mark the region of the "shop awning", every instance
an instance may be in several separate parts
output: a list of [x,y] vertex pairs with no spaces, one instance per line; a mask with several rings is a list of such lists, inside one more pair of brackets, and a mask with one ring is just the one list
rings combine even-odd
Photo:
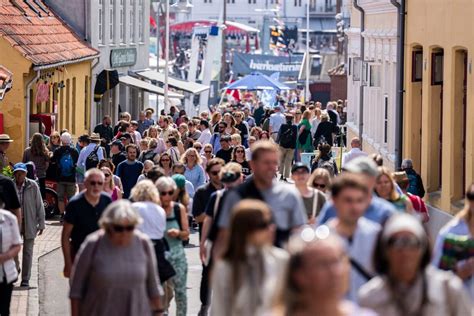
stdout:
[[[169,77],[168,80],[168,85],[176,89],[194,94],[199,94],[207,90],[209,90],[209,86],[204,85],[197,83],[184,81]],[[164,73],[159,73],[155,71],[145,71],[143,72],[139,72],[138,75],[150,80],[159,82],[160,84],[164,84],[165,78]]]
[[[152,84],[136,78],[129,76],[123,76],[119,78],[120,83],[152,93],[160,95],[164,95],[164,89]],[[177,98],[182,99],[185,97],[182,95],[177,93],[169,92],[168,95],[171,98]]]

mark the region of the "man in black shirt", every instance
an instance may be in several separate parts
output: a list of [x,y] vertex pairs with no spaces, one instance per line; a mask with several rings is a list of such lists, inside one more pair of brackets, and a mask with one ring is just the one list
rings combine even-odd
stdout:
[[102,213],[111,202],[111,198],[107,194],[102,192],[105,179],[104,175],[99,169],[93,168],[86,171],[84,184],[86,189],[71,199],[66,209],[61,239],[62,249],[65,263],[63,272],[65,277],[69,278],[75,255],[78,251],[82,243],[89,234],[99,229],[98,221]]
[[123,150],[124,148],[121,141],[119,140],[115,140],[111,145],[111,149],[112,163],[113,163],[115,167],[117,167],[119,163],[126,160],[127,158],[125,151]]
[[71,147],[71,135],[66,132],[61,135],[61,147],[56,150],[53,155],[52,160],[57,166],[57,176],[56,180],[58,181],[57,187],[58,199],[58,207],[61,215],[64,215],[65,209],[64,196],[69,200],[75,195],[76,191],[76,172],[75,172],[79,154],[75,148]]
[[[199,234],[201,239],[203,221],[204,221],[206,205],[212,193],[213,193],[217,190],[222,188],[220,177],[221,168],[224,166],[224,160],[217,158],[213,158],[207,162],[206,171],[208,173],[210,181],[206,184],[201,186],[196,190],[193,201],[192,213],[199,225]],[[202,314],[208,309],[209,303],[209,267],[203,264],[202,276],[201,280],[200,291],[201,308]]]
[[231,143],[231,138],[229,135],[225,135],[221,137],[220,141],[221,149],[216,153],[216,157],[222,159],[227,163],[231,161],[233,149],[231,146],[230,141]]
[[235,129],[236,128],[240,131],[240,135],[242,140],[242,144],[247,148],[248,146],[248,142],[249,130],[247,125],[246,122],[243,121],[244,117],[244,115],[242,112],[238,112],[234,114],[234,117],[236,121]]
[[298,130],[297,126],[293,122],[293,115],[289,114],[285,114],[286,120],[286,124],[283,124],[280,128],[277,139],[277,143],[279,144],[280,156],[279,172],[281,175],[281,180],[286,181],[290,177],[290,173],[291,167],[293,160],[296,146],[297,142]]
[[102,124],[97,125],[94,129],[93,133],[97,133],[100,135],[101,139],[105,139],[106,143],[110,143],[114,136],[113,134],[113,130],[111,126],[111,120],[110,116],[107,115],[103,117],[103,119]]
[[13,180],[7,177],[0,173],[0,199],[4,205],[0,205],[0,207],[11,212],[16,216],[18,221],[19,227],[21,227],[21,220],[22,220],[20,207],[21,207],[15,186]]

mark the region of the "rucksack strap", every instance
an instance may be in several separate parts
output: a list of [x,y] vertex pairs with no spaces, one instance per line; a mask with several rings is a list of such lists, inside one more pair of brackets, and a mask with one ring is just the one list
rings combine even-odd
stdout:
[[349,259],[352,267],[367,280],[367,281],[372,279],[375,276],[370,273],[360,264],[354,259],[351,256]]
[[317,189],[313,189],[313,197],[312,214],[312,218],[315,218],[316,216],[316,209],[318,204],[319,196],[318,191]]

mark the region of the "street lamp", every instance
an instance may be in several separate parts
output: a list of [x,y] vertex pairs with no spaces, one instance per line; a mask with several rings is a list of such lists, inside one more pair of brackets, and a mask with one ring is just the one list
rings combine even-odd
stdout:
[[309,41],[310,43],[309,34],[309,15],[310,9],[309,11],[310,4],[310,0],[307,1],[306,10],[306,57],[305,70],[306,74],[305,91],[305,102],[308,101],[309,96],[310,98],[309,87],[310,68],[309,65],[310,61],[309,50]]

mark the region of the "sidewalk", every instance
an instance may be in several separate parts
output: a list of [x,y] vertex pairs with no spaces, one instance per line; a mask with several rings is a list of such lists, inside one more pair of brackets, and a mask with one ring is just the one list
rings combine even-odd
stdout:
[[[12,297],[11,308],[10,306],[11,315],[16,316],[22,316],[26,315],[31,316],[35,316],[39,315],[39,304],[38,281],[38,268],[39,258],[44,255],[60,247],[60,238],[62,229],[62,225],[58,221],[54,220],[52,221],[48,220],[46,223],[46,227],[42,235],[36,238],[35,242],[33,262],[29,289],[19,287],[21,280],[21,276],[15,285]],[[63,262],[58,262],[58,271],[62,272],[63,266]],[[21,262],[21,251],[19,261]]]

